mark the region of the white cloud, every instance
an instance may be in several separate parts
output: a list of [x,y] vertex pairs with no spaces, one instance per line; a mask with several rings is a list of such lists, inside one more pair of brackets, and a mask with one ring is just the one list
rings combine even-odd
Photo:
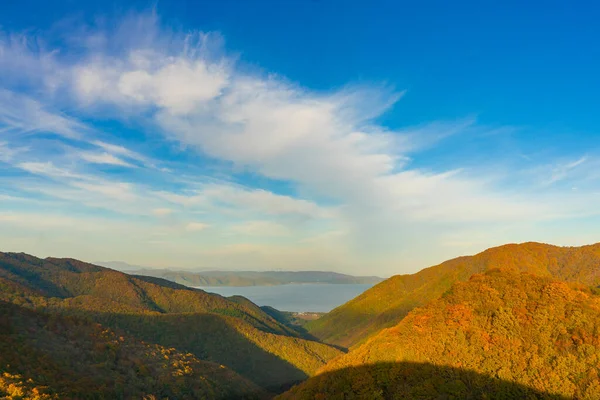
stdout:
[[100,153],[82,152],[78,154],[80,158],[90,163],[114,165],[119,166],[128,167],[130,168],[135,166],[111,154],[107,153]]
[[[102,53],[76,66],[75,89],[87,102],[131,103],[156,109],[155,120],[165,134],[216,158],[227,160],[269,178],[295,182],[306,193],[331,199],[346,206],[351,214],[345,217],[357,223],[354,230],[362,232],[361,221],[365,215],[390,213],[394,220],[400,218],[472,220],[477,216],[497,220],[508,216],[520,217],[530,209],[517,207],[518,198],[504,205],[505,198],[486,194],[489,188],[459,177],[460,173],[430,173],[415,169],[398,170],[405,166],[408,152],[428,146],[473,124],[473,118],[452,123],[425,125],[399,132],[391,132],[370,122],[399,98],[399,94],[364,88],[347,89],[332,94],[317,94],[309,92],[272,77],[265,78],[241,73],[220,59],[213,61],[203,53],[203,46],[197,46],[195,52],[189,52],[182,39],[172,48],[130,48],[125,58],[114,60]],[[251,208],[267,215],[295,214],[313,218],[329,218],[332,212],[309,202],[258,190],[241,190],[228,186],[210,186],[191,196],[169,193],[163,195],[167,200],[187,205],[220,202],[236,207]],[[187,76],[203,88],[190,87],[184,93],[174,76]],[[462,203],[461,190],[475,200],[468,204]],[[103,85],[87,82],[93,78]]]
[[550,185],[563,180],[568,177],[571,172],[578,167],[582,165],[588,161],[588,157],[586,155],[575,160],[557,165],[552,169],[551,176],[543,182],[543,185]]
[[137,196],[133,193],[131,184],[119,182],[96,183],[78,182],[71,182],[72,186],[86,191],[95,193],[114,199],[131,202],[137,199]]
[[33,174],[41,175],[46,176],[53,178],[66,178],[81,179],[85,179],[85,176],[72,171],[71,170],[55,166],[52,162],[23,162],[16,165],[24,170]]
[[55,213],[39,213],[31,212],[27,213],[21,212],[2,212],[0,215],[0,221],[4,222],[13,226],[27,228],[36,231],[44,231],[59,228],[72,230],[76,232],[85,231],[108,231],[118,229],[124,229],[126,225],[121,222],[98,218],[84,217],[75,217],[67,215]]
[[200,189],[187,193],[176,193],[161,191],[155,193],[155,195],[169,202],[190,208],[197,207],[208,207],[229,208],[232,212],[247,213],[276,216],[295,216],[302,219],[310,219],[331,218],[336,215],[333,210],[322,207],[311,201],[283,195],[260,189],[250,189],[242,186],[222,183],[214,184],[200,184]]
[[183,205],[181,206],[188,207],[197,206],[205,202],[205,197],[195,194],[184,194],[174,193],[166,191],[156,191],[154,195],[173,204]]
[[0,162],[3,162],[8,163],[15,159],[15,156],[21,152],[25,151],[25,149],[21,148],[14,148],[10,146],[7,142],[0,141]]
[[[206,51],[205,46],[210,35],[198,33],[172,38],[167,47],[163,46],[165,39],[161,38],[151,44],[144,39],[140,39],[138,31],[135,36],[140,40],[133,39],[127,44],[126,57],[115,57],[104,52],[90,54],[89,60],[72,67],[73,90],[81,100],[90,104],[99,100],[129,106],[155,106],[177,115],[186,115],[206,102],[219,96],[228,82],[229,74],[227,62],[210,62],[203,58]],[[155,20],[139,18],[137,22],[145,25],[146,30],[156,31]],[[179,54],[173,56],[169,55],[170,48],[176,48],[186,56]],[[164,33],[158,36],[168,36]]]
[[234,186],[226,185],[205,185],[200,193],[203,197],[208,199],[213,202],[221,202],[236,208],[245,209],[249,209],[262,214],[271,215],[296,215],[305,218],[328,218],[332,216],[333,212],[325,208],[319,206],[313,202],[288,196],[281,195],[268,191],[260,189],[246,189]]
[[267,237],[289,236],[293,233],[289,228],[281,224],[270,221],[258,220],[251,221],[247,221],[233,226],[229,228],[229,231],[235,233],[243,235]]
[[151,211],[156,216],[160,217],[167,216],[173,213],[173,210],[168,208],[157,208]]
[[[552,190],[555,183],[589,176],[590,156],[552,165],[531,179],[511,164],[503,182],[521,179],[520,185],[502,185],[487,170],[450,165],[432,170],[418,152],[476,127],[476,118],[427,123],[392,131],[377,122],[405,94],[382,87],[350,86],[336,91],[318,92],[299,87],[276,76],[251,73],[231,57],[224,57],[215,36],[197,32],[185,35],[163,30],[153,15],[129,19],[112,31],[98,31],[75,38],[81,42],[77,58],[66,49],[60,53],[38,49],[28,56],[28,40],[0,40],[0,67],[14,75],[20,67],[28,77],[36,76],[58,105],[77,105],[77,112],[132,120],[187,149],[195,149],[208,164],[213,159],[272,184],[253,187],[195,177],[199,181],[169,190],[153,182],[142,185],[90,171],[94,165],[72,165],[67,158],[47,160],[42,157],[16,160],[10,146],[0,144],[0,160],[6,160],[39,177],[50,177],[56,184],[37,185],[28,190],[63,199],[76,199],[83,204],[141,216],[171,216],[167,218],[150,218],[169,233],[227,227],[241,235],[280,236],[303,229],[304,224],[314,224],[314,232],[295,249],[240,243],[218,246],[210,261],[226,256],[229,262],[242,261],[251,254],[256,263],[272,264],[278,257],[360,264],[369,261],[394,265],[400,260],[411,259],[406,253],[419,251],[424,236],[431,246],[471,248],[481,241],[446,236],[459,225],[472,235],[485,232],[487,238],[500,237],[498,226],[510,224],[515,233],[522,225],[595,213],[593,188],[563,193]],[[103,141],[88,127],[63,113],[52,112],[39,101],[6,91],[0,91],[0,135],[23,136],[45,132],[87,144],[84,150],[79,149],[79,162],[141,168],[128,172],[133,174],[155,165],[150,159],[123,146]],[[282,183],[299,195],[284,195],[257,188]],[[191,222],[194,213],[205,213],[216,221]],[[165,172],[168,182],[178,179],[178,173],[156,168],[153,173]],[[63,99],[65,92],[74,98]]]
[[204,223],[198,222],[190,222],[186,224],[185,229],[192,232],[201,231],[206,229],[211,226],[209,225]]
[[92,140],[90,143],[108,152],[109,154],[121,156],[133,160],[138,161],[144,164],[150,164],[149,160],[144,156],[129,149],[125,147],[97,140]]
[[163,66],[151,74],[145,70],[134,70],[121,73],[118,80],[116,87],[120,94],[127,98],[140,103],[156,104],[160,107],[168,109],[172,114],[186,114],[192,111],[198,105],[219,95],[227,80],[227,73],[217,66],[208,65],[201,61],[189,62],[185,60],[179,60]]
[[43,87],[42,89],[53,90],[64,81],[61,67],[56,59],[57,51],[46,48],[43,38],[28,34],[22,34],[0,32],[0,68],[3,72],[0,76],[0,82],[6,82],[14,85],[34,83]]
[[49,133],[72,139],[80,138],[89,132],[89,128],[76,120],[60,114],[49,111],[38,101],[22,95],[6,90],[0,88],[0,130],[3,134],[24,135],[29,135],[39,133]]

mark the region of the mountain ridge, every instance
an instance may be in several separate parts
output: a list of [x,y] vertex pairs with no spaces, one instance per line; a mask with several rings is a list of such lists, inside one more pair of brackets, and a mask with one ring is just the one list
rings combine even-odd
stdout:
[[562,247],[534,242],[519,243],[494,247],[472,256],[461,256],[422,270],[416,273],[393,276],[369,289],[354,299],[338,307],[318,320],[309,322],[305,327],[310,333],[324,342],[345,347],[351,347],[361,343],[375,333],[398,322],[414,308],[423,305],[438,297],[451,287],[454,282],[467,280],[472,274],[484,272],[488,268],[507,267],[544,276],[552,276],[566,281],[583,283],[596,286],[600,285],[600,243],[577,247]]
[[221,365],[201,360],[193,355],[159,345],[144,342],[121,332],[111,330],[97,323],[78,318],[45,313],[13,304],[0,301],[0,389],[0,396],[7,395],[11,398],[50,400],[65,398],[89,398],[90,393],[97,398],[145,398],[150,395],[175,398],[187,398],[264,399],[269,397],[266,391],[228,368]]
[[[474,274],[465,282],[457,282],[439,298],[413,310],[396,325],[382,330],[361,345],[329,362],[316,375],[277,398],[284,399],[314,399],[350,396],[359,393],[370,393],[372,399],[413,398],[555,398],[596,399],[600,396],[600,297],[585,285],[560,281],[548,276],[541,276],[508,269],[490,269],[481,274]],[[405,363],[431,364],[429,371],[420,367],[406,369]],[[447,369],[446,375],[431,374],[431,368]],[[508,385],[489,385],[494,380]],[[364,369],[374,365],[386,365],[381,368]],[[336,371],[348,371],[346,377]]]
[[[200,360],[224,365],[241,376],[268,391],[279,391],[311,375],[328,360],[340,354],[340,350],[316,341],[311,337],[276,320],[249,300],[231,299],[157,278],[136,276],[72,259],[47,258],[43,259],[20,253],[0,253],[0,299],[33,310],[54,315],[79,318],[114,329],[140,340],[192,354]],[[262,368],[255,368],[256,363],[264,364]]]
[[[384,278],[373,276],[356,276],[330,271],[280,271],[276,270],[268,271],[243,271],[209,270],[195,271],[136,267],[121,271],[131,274],[156,277],[165,279],[191,287],[230,286],[263,286],[280,285],[296,283],[317,283],[340,284],[375,284],[381,282]],[[116,262],[98,262],[97,264],[110,268],[121,270],[112,266]]]

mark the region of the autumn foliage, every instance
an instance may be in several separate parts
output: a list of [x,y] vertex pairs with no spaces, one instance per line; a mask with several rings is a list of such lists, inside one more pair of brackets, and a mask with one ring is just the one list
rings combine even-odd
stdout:
[[[455,284],[450,291],[422,308],[415,309],[394,327],[382,331],[357,348],[327,364],[320,372],[317,378],[310,379],[281,398],[287,399],[344,398],[447,398],[526,398],[530,395],[534,398],[555,398],[600,399],[600,298],[583,285],[570,284],[549,278],[507,270],[490,270],[482,274],[475,274],[467,282]],[[352,381],[341,384],[334,379],[341,376],[333,372],[342,370],[353,376]],[[339,397],[341,393],[364,393],[381,394],[374,397]],[[448,372],[446,377],[435,376],[434,369],[422,365],[430,365]],[[406,386],[406,374],[412,374],[411,385]],[[366,369],[360,367],[384,365],[387,367]],[[431,394],[423,397],[417,395],[421,391]],[[364,371],[360,375],[352,370]],[[410,366],[420,365],[411,371]]]
[[468,280],[473,274],[485,272],[489,269],[500,268],[552,277],[562,281],[579,283],[592,287],[600,287],[600,244],[578,247],[561,247],[538,243],[525,243],[523,244],[511,244],[489,249],[477,255],[457,258],[423,270],[415,274],[394,276],[368,290],[356,298],[337,308],[320,319],[311,322],[306,326],[310,333],[325,342],[346,347],[352,347],[360,344],[382,329],[395,325],[413,309],[424,305],[442,295],[456,282]]
[[[23,254],[0,253],[0,399],[219,399],[270,398],[281,392],[280,399],[365,400],[410,399],[600,399],[600,245],[570,248],[528,243],[494,248],[472,257],[461,257],[411,275],[392,277],[327,315],[302,327],[290,324],[285,314],[273,309],[262,309],[243,297],[225,298],[154,277],[134,276],[70,259],[40,259]],[[310,332],[332,342],[353,345],[348,353],[317,341]]]

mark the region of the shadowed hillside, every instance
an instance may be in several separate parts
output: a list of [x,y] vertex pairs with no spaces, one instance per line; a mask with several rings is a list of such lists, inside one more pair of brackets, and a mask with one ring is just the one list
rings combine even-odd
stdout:
[[237,298],[230,299],[153,277],[134,276],[70,259],[40,259],[23,254],[0,253],[0,299],[43,312],[81,318],[100,323],[104,326],[124,331],[134,338],[181,351],[199,359],[222,364],[268,390],[280,391],[312,375],[329,360],[342,353],[333,347],[306,339],[308,336],[277,321],[247,299]]
[[[467,282],[456,284],[440,298],[412,311],[395,327],[383,330],[362,345],[330,362],[321,370],[320,374],[372,364],[413,362],[426,363],[470,371],[492,378],[530,387],[539,392],[590,400],[600,398],[600,297],[592,293],[587,287],[509,270],[491,270],[483,274],[476,274]],[[312,382],[336,394],[336,382],[319,378],[302,384],[294,393],[312,393],[315,389]],[[454,375],[440,376],[445,385],[453,385],[472,394],[471,389],[481,386],[460,378],[456,383]],[[382,371],[382,377],[367,384],[374,394],[387,390],[386,375]],[[431,384],[425,382],[422,390],[427,391]],[[499,392],[497,398],[527,398],[523,397],[501,397]]]
[[0,296],[6,298],[13,293],[14,301],[26,301],[33,302],[37,300],[47,307],[57,306],[94,311],[127,312],[146,313],[150,312],[167,313],[207,312],[235,316],[245,320],[260,329],[288,335],[298,335],[295,331],[277,322],[252,303],[242,303],[231,301],[221,296],[190,288],[160,278],[134,276],[75,260],[49,258],[44,260],[24,254],[0,253],[0,283],[2,290]]
[[530,387],[494,378],[471,371],[426,363],[400,362],[398,363],[381,363],[345,368],[320,374],[276,398],[278,400],[431,400],[445,399],[476,400],[505,400],[514,399],[535,400],[570,400],[568,397],[541,392]]
[[151,394],[157,398],[176,398],[185,399],[208,398],[235,399],[242,398],[265,398],[266,393],[257,386],[228,369],[217,364],[202,361],[193,355],[170,348],[142,342],[127,335],[121,335],[96,323],[90,323],[77,318],[48,315],[0,301],[0,397],[39,399],[120,399],[140,399]]
[[390,278],[368,290],[356,298],[337,308],[321,318],[305,325],[309,332],[324,342],[349,347],[359,344],[382,329],[396,324],[414,308],[421,306],[438,297],[458,281],[465,281],[473,274],[483,272],[491,268],[507,268],[544,276],[551,276],[563,281],[576,282],[590,286],[600,286],[600,244],[580,247],[560,247],[538,243],[509,244],[490,249],[474,256],[460,257],[426,269],[411,275],[399,275]]
[[190,353],[201,359],[224,365],[272,392],[280,392],[311,376],[328,361],[340,354],[338,350],[320,343],[261,331],[236,318],[210,314],[172,314],[154,315],[94,313],[89,315],[90,319],[100,322],[104,325],[120,329],[137,338]]

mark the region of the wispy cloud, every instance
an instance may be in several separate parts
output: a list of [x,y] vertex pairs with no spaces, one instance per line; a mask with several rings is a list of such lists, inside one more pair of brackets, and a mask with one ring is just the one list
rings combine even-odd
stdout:
[[116,156],[120,156],[130,160],[138,161],[144,164],[148,165],[152,165],[152,162],[146,157],[125,147],[97,140],[92,140],[90,143],[106,151],[109,155]]
[[586,162],[589,158],[587,156],[583,156],[579,158],[579,159],[565,163],[560,164],[555,166],[552,170],[551,175],[548,179],[543,182],[544,185],[550,185],[565,179],[569,176],[569,173]]
[[336,212],[329,208],[320,206],[313,202],[303,199],[278,194],[261,189],[252,189],[237,185],[222,183],[208,183],[200,185],[200,189],[195,189],[188,193],[156,192],[155,195],[169,202],[190,208],[197,207],[218,207],[222,209],[227,209],[232,213],[244,214],[251,213],[274,216],[289,216],[305,220],[310,219],[331,218]]
[[288,236],[292,234],[291,230],[287,227],[281,224],[270,221],[260,220],[255,220],[251,221],[247,221],[233,226],[229,228],[229,231],[233,233],[249,236],[273,237],[282,236]]
[[33,174],[45,176],[53,178],[64,178],[83,179],[87,178],[85,176],[74,172],[68,169],[63,168],[55,166],[52,162],[23,162],[17,164],[18,167],[28,172]]
[[135,166],[111,154],[107,153],[101,153],[81,152],[79,155],[80,158],[90,163],[100,164],[104,164],[120,166],[127,167],[133,167]]
[[[36,180],[32,186],[9,176],[3,182],[9,187],[89,208],[90,214],[98,209],[116,213],[134,228],[142,221],[152,234],[142,231],[139,243],[157,242],[156,254],[185,254],[189,263],[201,254],[210,262],[273,264],[280,258],[322,265],[371,265],[393,269],[403,260],[413,260],[427,241],[433,249],[429,254],[446,254],[450,248],[492,245],[507,236],[501,225],[517,232],[524,227],[595,212],[595,185],[570,193],[561,192],[556,184],[588,173],[592,155],[577,155],[565,162],[524,160],[527,166],[508,164],[505,171],[493,170],[492,160],[478,167],[467,161],[441,166],[421,155],[466,133],[479,132],[479,136],[490,141],[515,127],[483,127],[471,116],[392,129],[379,123],[380,117],[394,108],[406,92],[379,85],[351,85],[334,91],[312,91],[276,75],[252,73],[234,56],[228,55],[218,34],[196,31],[179,34],[162,25],[154,14],[133,16],[110,29],[90,28],[76,38],[76,51],[47,49],[40,40],[20,35],[6,35],[0,42],[0,68],[9,76],[18,76],[40,90],[26,94],[0,90],[0,161]],[[160,160],[113,132],[105,132],[91,121],[103,118],[151,134]],[[209,231],[211,249],[196,250],[194,240]],[[49,150],[46,142],[29,139],[49,135],[62,145]],[[458,229],[486,239],[463,239],[450,234]],[[216,164],[228,179],[212,172]],[[6,77],[0,80],[8,89],[12,85]],[[286,244],[274,243],[284,236]]]
[[29,97],[12,92],[4,89],[0,89],[0,131],[4,135],[29,135],[41,133],[52,134],[72,139],[78,139],[85,135],[89,129],[86,125],[82,124],[71,118],[46,110],[42,103]]
[[210,225],[200,222],[190,222],[185,226],[186,230],[194,232],[199,231],[205,230],[205,229],[209,228]]
[[158,208],[153,210],[152,209],[152,213],[157,216],[160,217],[167,216],[173,213],[173,210],[168,208]]

